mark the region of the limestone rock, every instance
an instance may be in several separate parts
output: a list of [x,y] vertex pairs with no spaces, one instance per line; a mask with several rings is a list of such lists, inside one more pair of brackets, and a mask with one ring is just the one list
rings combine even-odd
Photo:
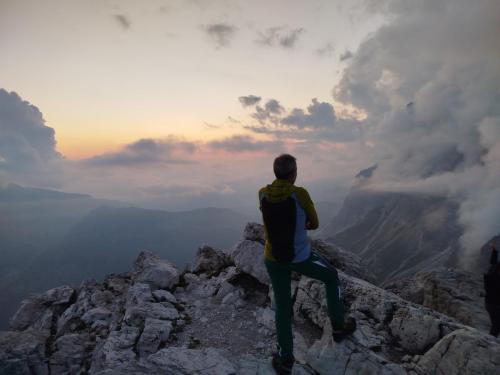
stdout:
[[[94,280],[86,280],[66,299],[64,289],[54,290],[32,298],[34,308],[18,312],[19,326],[26,327],[21,331],[0,332],[0,374],[49,374],[88,373],[92,375],[191,374],[272,374],[270,359],[276,343],[273,307],[268,298],[269,285],[262,282],[267,273],[262,262],[262,245],[259,241],[246,239],[237,245],[232,256],[237,266],[223,265],[216,273],[209,267],[198,273],[185,272],[176,277],[181,281],[169,290],[159,287],[159,274],[170,276],[163,265],[169,264],[150,253],[141,253],[133,274],[110,275],[101,283]],[[292,283],[292,294],[297,296],[294,306],[294,353],[298,361],[293,371],[293,375],[331,374],[335,373],[350,374],[500,374],[499,342],[485,334],[431,309],[409,301],[340,270],[339,279],[346,311],[357,320],[358,327],[354,334],[338,344],[333,342],[323,283],[305,277],[295,276]],[[362,272],[362,265],[350,257],[342,258],[331,251],[332,260],[343,259],[343,269]],[[218,252],[205,251],[203,264],[218,264]],[[459,294],[448,293],[449,298],[461,298]]]
[[101,320],[104,321],[108,320],[111,316],[111,312],[107,309],[104,307],[97,307],[88,311],[82,316],[81,320],[88,325],[92,325],[95,321]]
[[419,359],[416,365],[415,371],[419,374],[424,374],[489,375],[494,375],[499,374],[500,366],[500,341],[471,329],[460,329],[449,334],[444,337],[432,348]]
[[116,368],[126,362],[130,367],[135,360],[136,355],[133,349],[136,341],[140,334],[140,330],[137,328],[124,325],[120,330],[111,332],[107,339],[95,350],[92,361],[90,373],[94,373],[107,368]]
[[422,272],[417,273],[413,278],[392,283],[386,286],[386,289],[390,290],[399,295],[403,298],[430,308],[445,314],[456,319],[465,324],[488,332],[490,324],[489,317],[484,307],[484,288],[481,274],[474,274],[466,271],[447,268],[440,268],[432,271]]
[[136,282],[146,283],[150,285],[153,290],[158,289],[168,289],[172,287],[177,283],[178,283],[180,274],[177,268],[171,263],[161,259],[155,254],[148,251],[142,251],[134,263],[134,272],[135,270],[134,278]]
[[178,303],[177,299],[176,298],[173,294],[168,291],[164,290],[157,290],[153,292],[153,294],[154,298],[159,302],[168,302],[172,304],[174,304]]
[[5,374],[29,374],[33,373],[45,375],[50,373],[45,358],[45,352],[46,342],[50,336],[50,332],[46,330],[40,331],[25,330],[21,332],[0,332],[0,373]]
[[159,351],[148,358],[151,363],[173,375],[195,374],[214,375],[229,375],[236,374],[235,368],[218,350],[213,348],[199,349],[189,349],[177,347],[169,347]]
[[230,264],[230,260],[227,255],[223,252],[215,249],[209,246],[203,246],[198,249],[198,251],[196,255],[195,262],[191,269],[191,272],[196,273],[207,272],[218,273],[222,269]]
[[402,347],[412,354],[417,354],[430,347],[440,339],[440,320],[431,315],[423,313],[417,309],[412,307],[405,307],[397,310],[390,324],[390,329],[393,336],[397,338]]
[[145,303],[140,305],[128,307],[125,313],[124,317],[124,321],[129,325],[137,327],[143,327],[145,322],[146,318],[151,318],[163,320],[174,320],[179,318],[179,314],[177,310],[170,304],[166,302],[160,303]]
[[145,322],[145,326],[138,343],[138,351],[141,356],[145,357],[149,354],[154,353],[158,350],[160,344],[166,342],[169,338],[171,332],[173,328],[172,322],[151,318],[146,318]]
[[375,280],[375,276],[362,261],[360,257],[356,254],[346,250],[339,246],[322,240],[316,239],[311,242],[312,249],[328,260],[335,268],[355,277],[360,278],[372,282]]
[[[36,323],[40,319],[46,318],[46,312],[48,307],[54,307],[59,308],[69,303],[75,292],[74,289],[68,286],[61,286],[63,287],[53,288],[43,293],[31,297],[23,301],[21,306],[10,321],[10,327],[14,330],[23,330]],[[48,328],[42,321],[39,328]]]
[[243,235],[245,240],[255,241],[259,242],[263,244],[265,240],[264,235],[264,225],[252,222],[251,223],[247,223],[244,229],[244,233]]
[[270,282],[263,260],[263,245],[258,242],[248,240],[244,240],[236,245],[231,254],[235,264],[238,268],[254,277],[260,282],[264,284],[269,284]]
[[322,339],[317,341],[310,349],[307,354],[307,362],[315,371],[321,375],[337,374],[356,375],[360,374],[387,375],[406,374],[406,372],[399,364],[393,363],[371,351],[352,342],[347,340],[340,343],[335,343],[331,337],[331,331],[325,329],[325,333]]
[[55,343],[55,350],[50,359],[50,365],[51,375],[59,374],[76,373],[84,366],[84,361],[88,359],[89,351],[93,349],[93,345],[90,341],[90,338],[88,334],[82,333],[84,334],[71,334],[63,336],[57,339]]

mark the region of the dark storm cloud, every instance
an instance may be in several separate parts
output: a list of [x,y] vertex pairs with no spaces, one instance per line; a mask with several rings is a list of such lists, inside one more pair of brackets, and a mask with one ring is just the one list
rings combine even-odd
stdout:
[[270,46],[276,46],[289,49],[294,48],[300,37],[306,30],[303,28],[296,28],[292,29],[284,27],[272,27],[262,31],[258,32],[258,37],[256,41],[258,44]]
[[240,96],[238,99],[239,101],[242,105],[244,107],[252,106],[260,102],[261,98],[261,97],[253,95],[249,95],[247,96]]
[[0,89],[0,177],[9,181],[24,184],[37,184],[47,186],[56,186],[60,181],[62,164],[64,160],[56,150],[55,132],[53,128],[46,126],[43,116],[39,109],[28,102],[21,99],[17,93]]
[[112,16],[117,23],[117,24],[125,30],[126,30],[130,29],[131,25],[131,23],[130,19],[126,16],[122,14],[116,14]]
[[236,27],[225,23],[218,23],[214,24],[206,25],[204,28],[205,31],[210,38],[215,44],[217,48],[225,47],[229,45],[232,39],[236,33],[237,29]]
[[152,139],[142,139],[127,145],[121,151],[99,155],[83,160],[84,165],[100,167],[103,166],[121,166],[125,167],[132,166],[138,166],[150,164],[189,163],[188,160],[172,155],[176,151],[187,153],[193,153],[196,149],[196,145],[191,142],[181,141],[173,139],[160,140]]
[[265,141],[257,140],[250,136],[244,135],[235,135],[230,137],[219,140],[212,141],[208,143],[208,146],[214,149],[218,150],[222,150],[234,153],[244,152],[261,151],[267,151],[274,152],[282,147],[283,145],[281,141]]

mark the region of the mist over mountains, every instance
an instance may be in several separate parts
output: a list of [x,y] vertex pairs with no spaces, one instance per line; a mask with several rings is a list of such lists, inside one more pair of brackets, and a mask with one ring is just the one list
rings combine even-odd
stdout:
[[41,189],[26,188],[16,185],[10,185],[0,191],[0,210],[1,214],[0,231],[0,245],[2,250],[0,254],[1,286],[0,301],[3,307],[0,317],[0,322],[3,327],[17,305],[27,294],[65,283],[77,283],[88,277],[101,277],[106,274],[125,270],[141,249],[151,249],[171,259],[182,268],[192,257],[199,246],[208,241],[218,247],[229,247],[239,238],[239,228],[252,217],[227,209],[210,208],[179,212],[171,212],[131,207],[125,203],[96,199],[87,195],[66,193]]

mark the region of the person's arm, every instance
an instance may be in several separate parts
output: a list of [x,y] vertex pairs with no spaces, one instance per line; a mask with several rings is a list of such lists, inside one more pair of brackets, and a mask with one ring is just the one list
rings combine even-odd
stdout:
[[265,188],[261,188],[258,193],[259,206],[259,210],[262,211],[262,200]]
[[297,197],[301,206],[304,210],[306,214],[306,229],[311,230],[319,228],[319,223],[318,216],[315,209],[314,205],[306,189],[302,188],[297,188],[296,193]]

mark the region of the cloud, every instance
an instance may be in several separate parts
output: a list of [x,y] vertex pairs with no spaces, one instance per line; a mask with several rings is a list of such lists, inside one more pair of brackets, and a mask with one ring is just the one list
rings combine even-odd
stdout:
[[335,51],[335,49],[334,45],[330,42],[328,43],[322,47],[316,49],[316,54],[320,56],[321,57],[328,57],[332,56]]
[[204,29],[207,34],[212,40],[215,44],[217,48],[225,47],[229,46],[231,40],[235,35],[237,30],[234,26],[224,23],[217,23],[215,24],[211,24],[204,27]]
[[269,100],[264,107],[256,106],[255,111],[249,115],[258,121],[260,125],[246,125],[244,128],[258,134],[263,134],[272,135],[280,139],[298,140],[307,141],[351,142],[360,140],[362,135],[362,127],[360,121],[353,119],[337,118],[333,105],[327,102],[320,102],[314,97],[311,103],[305,110],[300,108],[294,108],[288,112],[276,99]]
[[346,51],[339,56],[339,61],[343,62],[353,57],[353,53],[349,50],[344,50]]
[[500,206],[498,202],[500,179],[500,113],[500,66],[496,63],[500,58],[496,35],[500,35],[500,24],[498,18],[500,3],[492,1],[443,0],[438,2],[427,0],[415,2],[392,0],[379,2],[378,11],[391,13],[391,21],[369,36],[349,60],[334,94],[336,99],[361,109],[367,116],[363,123],[366,138],[373,146],[373,160],[378,162],[379,167],[373,178],[373,186],[380,189],[422,192],[444,195],[460,204],[460,222],[465,227],[461,242],[467,256],[472,256],[477,249],[494,235],[500,233]]
[[284,147],[282,141],[267,141],[257,140],[250,136],[244,135],[235,135],[230,137],[219,140],[212,141],[208,143],[208,146],[214,149],[219,150],[223,150],[229,152],[236,153],[245,152],[268,151],[276,152]]
[[263,107],[258,105],[255,108],[255,112],[251,114],[251,118],[252,117],[262,123],[269,121],[275,123],[279,120],[278,117],[284,110],[284,109],[276,99],[269,99]]
[[120,14],[116,14],[112,16],[117,23],[119,23],[117,24],[125,30],[126,30],[130,29],[131,25],[131,21],[130,20],[126,15]]
[[21,99],[17,93],[0,89],[0,175],[3,175],[3,179],[20,184],[33,184],[50,187],[58,186],[62,181],[62,171],[64,160],[56,150],[55,132],[53,128],[46,126],[43,116],[39,109],[28,102]]
[[241,103],[243,107],[247,107],[255,105],[261,100],[261,97],[253,95],[249,95],[247,96],[240,96],[238,99],[240,103]]
[[127,145],[121,150],[117,152],[103,154],[88,158],[83,161],[84,165],[95,167],[109,167],[113,166],[130,167],[156,164],[191,163],[187,158],[174,155],[175,153],[188,154],[193,153],[197,148],[195,143],[179,140],[171,137],[163,140],[147,139],[142,139]]
[[300,36],[305,32],[305,28],[296,28],[292,29],[284,27],[272,27],[262,31],[258,31],[258,37],[256,41],[259,44],[269,46],[277,46],[288,49],[294,48],[299,39]]
[[325,128],[332,127],[336,121],[336,117],[333,105],[326,102],[320,102],[315,98],[312,99],[312,104],[307,107],[307,112],[298,108],[293,109],[289,115],[281,119],[281,124],[290,126],[294,126],[298,128]]

